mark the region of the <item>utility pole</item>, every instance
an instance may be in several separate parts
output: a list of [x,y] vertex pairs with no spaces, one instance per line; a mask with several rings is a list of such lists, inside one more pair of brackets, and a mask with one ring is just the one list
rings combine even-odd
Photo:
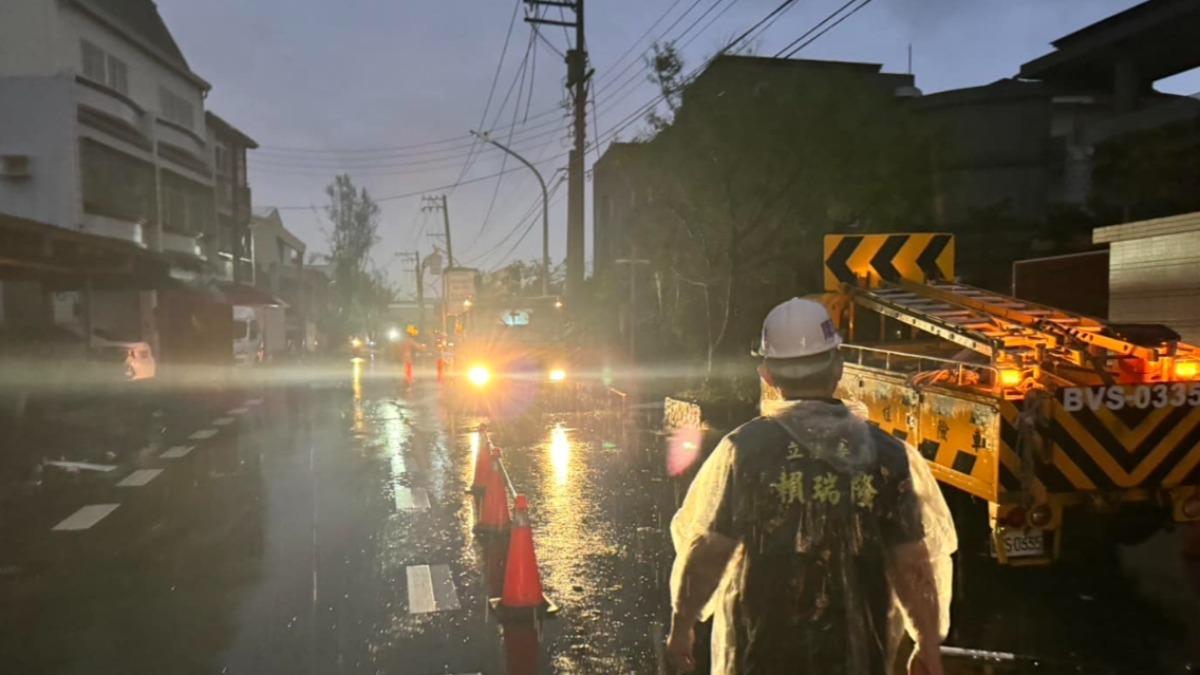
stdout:
[[650,264],[650,260],[631,257],[613,260],[615,264],[628,264],[630,273],[629,286],[629,315],[627,326],[629,333],[629,351],[631,363],[636,357],[636,298],[636,265]]
[[438,196],[431,196],[421,197],[424,204],[421,208],[425,211],[440,210],[443,214],[444,230],[444,234],[446,242],[446,250],[448,261],[448,267],[454,267],[455,263],[452,250],[451,232],[447,198],[445,194]]
[[[584,276],[584,163],[586,137],[587,85],[594,71],[589,69],[584,28],[584,0],[563,1],[559,0],[524,0],[535,12],[535,16],[526,16],[524,20],[528,23],[536,25],[551,25],[575,28],[575,45],[566,52],[567,78],[566,86],[570,89],[573,111],[573,146],[569,154],[568,173],[568,207],[566,273],[566,294],[569,299],[577,300],[582,291]],[[536,17],[536,9],[540,6],[562,8],[572,10],[576,16],[574,22]]]

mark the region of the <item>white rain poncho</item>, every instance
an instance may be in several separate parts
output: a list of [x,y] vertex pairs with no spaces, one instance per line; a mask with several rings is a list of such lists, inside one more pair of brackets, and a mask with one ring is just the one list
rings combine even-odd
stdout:
[[[672,597],[676,599],[682,581],[684,556],[694,541],[712,531],[729,478],[733,473],[736,450],[727,436],[712,453],[698,471],[681,506],[670,524],[676,557],[671,576]],[[935,480],[913,449],[909,448],[913,490],[919,501],[926,534],[926,542],[933,558],[939,593],[944,598],[941,603],[943,631],[948,624],[950,566],[941,564],[957,546],[952,522]],[[851,444],[857,448],[851,453],[846,453],[846,443],[822,442],[837,435],[831,430],[820,428],[822,416],[817,406],[829,406],[819,402],[808,402],[816,416],[797,413],[797,404],[792,402],[764,402],[764,413],[798,438],[803,434],[806,446],[814,449],[816,457],[840,471],[852,472],[875,462],[871,443]],[[735,671],[735,630],[732,622],[746,567],[746,553],[742,544],[736,550],[723,575],[717,590],[704,609],[700,620],[713,619],[712,648],[712,675],[732,675]],[[857,584],[843,575],[841,593],[855,595]],[[851,663],[867,657],[848,649],[846,659]],[[884,639],[893,640],[887,631],[879,631]],[[836,422],[843,425],[839,433],[846,433],[845,422]],[[894,644],[881,647],[889,653]],[[797,547],[802,544],[797,532]],[[812,428],[814,418],[818,428]]]

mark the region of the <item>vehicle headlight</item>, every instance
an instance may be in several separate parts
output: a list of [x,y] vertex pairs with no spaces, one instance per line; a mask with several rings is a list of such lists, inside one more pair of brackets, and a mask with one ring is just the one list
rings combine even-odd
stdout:
[[565,381],[566,377],[566,370],[559,368],[549,370],[548,377],[551,382],[561,382]]
[[470,368],[467,373],[468,380],[474,385],[481,388],[487,385],[491,378],[491,374],[489,369],[482,365],[475,365]]
[[352,347],[356,348],[360,348],[363,343],[359,338],[356,337],[351,339],[351,343]]
[[389,340],[392,342],[398,342],[401,338],[401,334],[398,328],[390,328],[387,335]]

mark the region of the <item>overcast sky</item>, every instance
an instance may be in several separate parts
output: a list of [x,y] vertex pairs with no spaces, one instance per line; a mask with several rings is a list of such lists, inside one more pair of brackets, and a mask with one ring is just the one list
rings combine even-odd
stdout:
[[[159,9],[193,69],[214,85],[206,105],[257,140],[262,148],[251,153],[251,184],[255,206],[282,205],[285,224],[317,251],[324,250],[323,188],[337,171],[345,171],[382,202],[381,241],[374,258],[396,281],[409,282],[396,251],[431,251],[441,230],[440,214],[422,213],[420,197],[386,199],[458,182],[471,147],[470,128],[497,128],[497,138],[506,138],[515,119],[514,147],[535,161],[547,176],[564,166],[568,144],[562,100],[565,65],[551,47],[538,40],[525,59],[532,33],[518,14],[486,121],[480,121],[514,11],[515,0],[158,0]],[[800,52],[799,57],[882,63],[887,71],[904,72],[910,42],[917,85],[927,93],[986,83],[1015,74],[1020,64],[1050,51],[1049,41],[1137,3],[1129,0],[876,0]],[[618,124],[654,96],[640,56],[655,37],[678,38],[690,68],[779,5],[777,0],[589,0],[586,19],[588,45],[598,87],[597,119],[589,109],[589,140],[598,128],[603,149]],[[516,257],[540,256],[540,232],[535,228],[522,240],[539,194],[533,177],[509,160],[503,181],[483,179],[448,191],[456,259],[488,270]],[[799,0],[756,40],[758,52],[770,56],[842,5],[844,0]],[[557,262],[565,252],[565,183],[551,213],[551,255]],[[478,155],[462,178],[469,180],[500,171],[504,154],[490,149]],[[1200,73],[1191,72],[1160,83],[1158,88],[1178,93],[1200,92]],[[554,49],[566,49],[563,29],[547,26],[541,30]],[[640,121],[621,130],[619,138],[630,139],[644,126]],[[591,200],[589,183],[587,200],[589,260]]]

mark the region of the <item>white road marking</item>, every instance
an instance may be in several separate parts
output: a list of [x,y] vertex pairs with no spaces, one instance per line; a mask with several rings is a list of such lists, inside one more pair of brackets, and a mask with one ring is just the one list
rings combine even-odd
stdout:
[[141,469],[133,472],[117,483],[117,487],[140,487],[147,484],[162,473],[163,469]]
[[177,446],[172,446],[158,456],[164,459],[176,459],[183,458],[192,451],[194,446],[186,446],[181,445]]
[[236,420],[232,417],[222,417],[214,420],[210,423],[214,426],[227,426],[233,423]]
[[420,613],[426,613],[438,611],[434,600],[431,572],[429,565],[420,565],[406,567],[407,586],[409,602],[409,612],[413,614]]
[[117,468],[116,465],[109,465],[84,462],[62,461],[54,460],[56,461],[48,461],[44,462],[45,465],[58,467],[73,472],[77,472],[81,470],[85,470],[103,472],[110,472]]
[[260,398],[255,398],[253,399],[249,399],[244,402],[244,405],[249,406],[255,406],[259,405],[264,401]]
[[195,432],[188,437],[189,440],[204,440],[213,437],[218,433],[218,429],[203,429]]
[[395,507],[397,510],[414,511],[428,511],[430,508],[430,502],[428,494],[426,490],[422,488],[410,488],[398,485],[394,485],[394,497]]
[[120,504],[95,504],[82,507],[52,528],[57,531],[76,531],[89,529],[117,509]]
[[248,412],[248,408],[244,407],[237,407],[239,408],[234,408],[227,411],[226,412],[227,415],[235,416],[239,416],[244,414]]
[[455,610],[461,607],[450,573],[448,565],[417,565],[407,567],[406,572],[409,602],[409,612],[413,614]]

